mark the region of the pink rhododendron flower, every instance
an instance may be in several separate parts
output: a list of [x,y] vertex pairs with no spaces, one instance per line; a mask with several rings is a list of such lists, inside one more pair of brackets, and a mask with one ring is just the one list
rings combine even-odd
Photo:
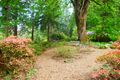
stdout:
[[100,76],[97,72],[95,72],[91,74],[91,78],[95,79],[96,78]]

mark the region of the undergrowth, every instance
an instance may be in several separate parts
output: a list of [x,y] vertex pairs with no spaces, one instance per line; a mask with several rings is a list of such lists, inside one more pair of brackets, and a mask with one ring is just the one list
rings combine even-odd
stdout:
[[68,58],[72,58],[76,52],[77,50],[77,49],[71,46],[61,46],[63,47],[58,47],[55,52],[57,57]]
[[35,52],[35,55],[39,55],[44,51],[49,48],[51,48],[61,46],[66,44],[66,42],[65,41],[55,42],[50,42],[44,41],[46,42],[34,43],[33,41],[32,46],[35,50],[34,54]]
[[27,71],[27,73],[25,79],[26,80],[30,80],[32,76],[34,76],[36,72],[36,69],[32,67]]
[[110,48],[112,43],[112,42],[107,43],[109,42],[90,42],[90,45],[96,48],[103,49]]

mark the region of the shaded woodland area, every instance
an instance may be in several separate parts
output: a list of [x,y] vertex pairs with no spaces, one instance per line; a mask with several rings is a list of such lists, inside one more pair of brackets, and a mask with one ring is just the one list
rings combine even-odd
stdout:
[[[2,0],[0,3],[1,7],[0,9],[1,11],[0,16],[1,14],[0,21],[1,19],[0,27],[0,31],[2,35],[1,34],[1,38],[4,37],[11,35],[17,36],[24,37],[27,35],[27,37],[33,39],[31,40],[35,40],[37,39],[37,35],[41,35],[39,37],[43,35],[49,40],[51,39],[58,38],[67,38],[67,40],[84,40],[86,33],[89,32],[87,33],[91,32],[90,36],[91,35],[93,35],[89,38],[92,40],[98,41],[108,41],[117,40],[119,32],[119,24],[120,26],[119,17],[119,8],[120,8],[119,4],[119,0],[104,0],[100,1],[94,0],[88,1],[90,0],[69,0],[63,1],[65,0],[53,1],[55,0],[50,1],[46,1],[38,0],[40,1],[24,0],[18,0],[14,1],[10,0],[6,1],[7,0]],[[87,27],[87,31],[86,30]]]

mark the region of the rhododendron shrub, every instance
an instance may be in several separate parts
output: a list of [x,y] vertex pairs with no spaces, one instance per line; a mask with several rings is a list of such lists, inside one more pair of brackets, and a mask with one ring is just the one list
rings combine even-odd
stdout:
[[105,62],[105,63],[110,65],[112,68],[116,69],[120,69],[120,50],[116,50],[112,51],[102,56],[101,56],[98,58],[96,59],[100,62]]
[[5,38],[5,39],[0,41],[0,68],[2,71],[5,70],[10,71],[14,73],[16,73],[20,71],[24,71],[27,70],[27,69],[33,61],[34,57],[33,53],[33,49],[29,47],[29,43],[32,41],[30,39],[20,38],[18,38],[14,36],[9,36],[11,37]]
[[112,48],[120,49],[120,40],[116,41],[112,44]]
[[93,80],[120,80],[120,50],[118,50],[120,49],[109,52],[106,54],[97,58],[97,61],[102,62],[104,62],[105,65],[107,65],[107,68],[103,66],[103,68],[94,72],[93,72],[91,76]]
[[110,69],[102,69],[92,72],[91,77],[92,80],[120,80],[120,70]]
[[104,80],[107,79],[105,80],[109,79],[107,78],[108,74],[108,71],[103,69],[102,69],[92,72],[91,77],[93,80]]

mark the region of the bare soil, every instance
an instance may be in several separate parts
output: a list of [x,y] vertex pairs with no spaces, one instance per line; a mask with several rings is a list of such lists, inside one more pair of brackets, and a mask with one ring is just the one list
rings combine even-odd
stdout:
[[33,80],[90,80],[89,75],[93,70],[99,68],[102,64],[96,62],[96,58],[101,55],[102,55],[111,49],[98,49],[92,48],[88,47],[90,48],[81,48],[80,52],[75,55],[74,58],[68,59],[58,58],[54,58],[55,54],[55,52],[56,48],[49,49],[43,53],[43,54],[38,57],[35,64],[35,68],[37,69],[36,75],[30,79]]

